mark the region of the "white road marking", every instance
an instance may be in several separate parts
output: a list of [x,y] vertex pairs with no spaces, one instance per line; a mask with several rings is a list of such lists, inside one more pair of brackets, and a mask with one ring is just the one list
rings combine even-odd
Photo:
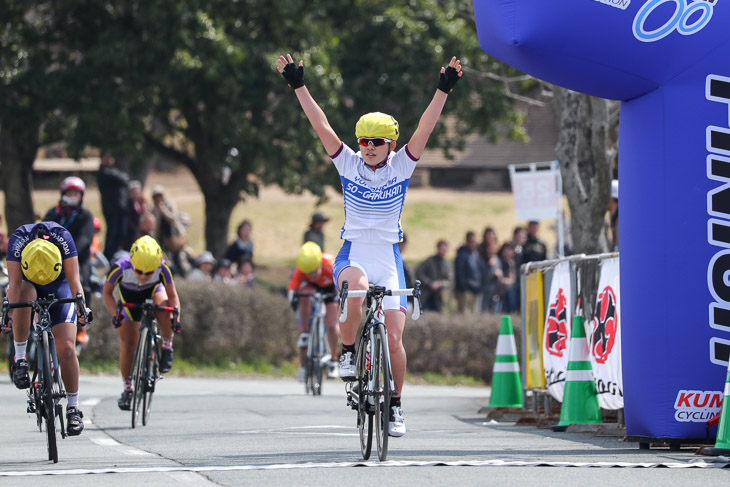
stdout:
[[99,404],[101,399],[97,398],[90,398],[88,399],[80,402],[80,406],[88,406],[93,407]]
[[237,434],[250,434],[273,433],[315,434],[323,435],[346,436],[358,436],[358,434],[327,433],[311,433],[307,431],[302,431],[302,430],[325,429],[343,429],[352,430],[352,427],[337,425],[313,425],[311,426],[301,426],[282,428],[276,428],[253,430],[246,430],[238,431]]
[[47,470],[35,471],[12,471],[0,472],[0,477],[23,477],[57,475],[103,474],[114,473],[140,473],[209,472],[267,470],[312,469],[321,468],[381,467],[431,467],[435,466],[500,467],[509,467],[513,466],[530,467],[633,468],[725,468],[730,466],[728,462],[707,462],[703,460],[686,463],[647,463],[611,462],[572,462],[508,461],[495,459],[482,461],[427,461],[345,462],[255,465],[221,465],[201,466],[139,467],[92,469]]
[[90,437],[89,440],[98,445],[103,446],[110,447],[126,455],[135,456],[150,456],[154,457],[158,455],[124,445],[111,438],[99,437]]

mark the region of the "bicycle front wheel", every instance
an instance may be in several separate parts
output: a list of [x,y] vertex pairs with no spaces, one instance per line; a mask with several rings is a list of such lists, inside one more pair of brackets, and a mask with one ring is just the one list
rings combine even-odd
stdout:
[[321,361],[322,353],[321,343],[320,324],[315,320],[312,324],[310,331],[309,349],[307,355],[307,377],[306,381],[307,387],[307,391],[312,393],[312,395],[321,395],[323,370]]
[[361,450],[364,461],[370,458],[372,447],[373,413],[371,406],[371,401],[372,397],[369,388],[369,381],[371,365],[370,357],[371,349],[371,341],[369,335],[361,336],[357,359],[358,414],[357,422],[359,433]]
[[145,382],[145,389],[143,397],[143,412],[142,423],[146,426],[149,419],[151,407],[152,397],[158,376],[159,362],[159,349],[153,335],[148,335],[147,358],[146,360],[148,376]]
[[388,432],[391,390],[390,386],[392,377],[391,364],[387,346],[387,333],[384,323],[379,323],[376,329],[375,338],[375,343],[373,349],[373,364],[374,382],[375,416],[378,456],[380,461],[386,461],[388,450]]
[[146,358],[148,354],[148,328],[142,328],[140,333],[134,360],[132,373],[133,381],[132,416],[132,428],[136,427],[140,411],[144,407],[143,402],[144,392],[146,388],[147,368],[147,363]]
[[43,414],[45,418],[47,438],[48,459],[56,463],[58,462],[58,455],[56,438],[55,415],[56,414],[53,396],[53,381],[51,373],[51,363],[50,342],[47,331],[43,331],[42,336],[42,358],[43,362],[39,384],[41,391]]

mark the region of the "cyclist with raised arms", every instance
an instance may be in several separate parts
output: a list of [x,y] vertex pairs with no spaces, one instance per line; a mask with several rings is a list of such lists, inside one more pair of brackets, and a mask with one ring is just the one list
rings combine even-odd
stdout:
[[[31,301],[54,294],[56,298],[70,298],[83,291],[79,275],[79,267],[76,247],[70,232],[55,222],[44,221],[39,223],[24,225],[15,230],[9,238],[7,261],[9,281],[7,296],[10,303]],[[77,321],[85,325],[83,311],[76,309],[75,303],[60,303],[50,308],[53,335],[67,398],[67,433],[71,436],[79,435],[84,428],[82,412],[79,408],[79,367],[76,350]],[[15,343],[15,362],[13,368],[13,382],[18,389],[25,389],[30,386],[29,365],[26,356],[26,350],[30,327],[31,308],[21,308],[8,310],[8,320],[11,324]]]
[[[400,224],[400,216],[410,178],[442,111],[448,95],[462,74],[460,61],[453,57],[446,68],[442,67],[437,91],[421,117],[417,128],[408,143],[396,152],[399,129],[397,120],[389,115],[377,112],[363,115],[356,124],[355,133],[360,150],[357,154],[341,140],[331,127],[323,111],[314,100],[304,83],[304,69],[302,60],[296,65],[291,55],[279,57],[277,69],[293,89],[303,110],[339,173],[344,192],[345,220],[341,233],[344,243],[335,261],[334,276],[338,286],[348,280],[350,290],[367,290],[369,282],[391,289],[405,288],[402,260],[397,245],[403,234]],[[401,404],[401,396],[406,370],[406,354],[401,341],[405,323],[406,297],[388,297],[383,302],[391,361],[396,388],[391,400],[389,415],[389,435],[402,436],[406,431]],[[362,299],[354,299],[345,323],[340,325],[343,345],[339,373],[342,380],[355,380],[355,343],[356,335],[361,319]]]
[[325,324],[327,331],[327,337],[332,355],[329,365],[329,376],[336,376],[336,360],[339,341],[339,330],[337,324],[339,301],[335,288],[333,274],[334,256],[322,252],[320,246],[313,242],[306,242],[300,249],[297,257],[296,268],[290,280],[288,287],[288,297],[294,308],[299,310],[299,350],[300,366],[297,372],[297,380],[304,381],[305,375],[306,352],[308,347],[309,331],[309,322],[312,309],[311,298],[302,297],[296,300],[296,292],[307,294],[318,292],[323,294],[334,293],[335,297],[328,297],[324,301],[326,307]]
[[[117,316],[117,301],[112,293],[118,284],[121,303],[143,304],[147,299],[152,299],[155,305],[179,307],[180,303],[170,269],[162,257],[162,251],[156,240],[149,236],[143,236],[133,243],[128,256],[124,256],[112,265],[102,291],[103,300],[113,317],[113,325],[117,329],[121,340],[119,362],[124,388],[118,402],[118,407],[122,410],[130,410],[133,390],[131,372],[138,340],[142,310],[122,308],[120,316]],[[171,313],[157,312],[157,318],[162,339],[162,350],[160,360],[160,372],[165,373],[170,371],[174,362],[173,349],[173,331],[180,331],[179,321],[173,325]]]

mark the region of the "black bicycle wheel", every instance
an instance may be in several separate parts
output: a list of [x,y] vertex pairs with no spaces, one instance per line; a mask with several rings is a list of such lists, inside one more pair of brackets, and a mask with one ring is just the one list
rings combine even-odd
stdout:
[[132,428],[136,427],[139,414],[145,389],[145,383],[147,374],[146,367],[147,347],[148,339],[147,341],[148,328],[142,328],[140,334],[135,355],[132,372],[133,384],[132,411]]
[[371,347],[369,337],[363,336],[360,341],[357,359],[357,376],[358,398],[358,415],[357,422],[360,439],[361,452],[364,460],[369,460],[371,452],[372,444],[373,415],[369,400],[370,396],[369,386],[370,352]]
[[39,379],[42,398],[42,405],[46,426],[48,454],[48,459],[56,463],[58,462],[58,455],[56,439],[55,414],[55,406],[53,398],[53,381],[51,373],[51,360],[50,345],[47,331],[43,331],[42,336],[42,361],[43,359],[42,374]]
[[321,359],[322,355],[320,325],[318,317],[312,324],[312,327],[310,331],[310,343],[309,341],[310,352],[308,356],[311,363],[311,371],[310,389],[313,395],[321,395],[322,383],[322,366]]
[[374,384],[375,416],[378,456],[380,461],[386,461],[388,450],[388,428],[391,390],[390,388],[391,370],[390,359],[387,348],[387,334],[384,324],[378,323],[376,330],[373,351],[372,369],[375,376]]
[[158,374],[159,355],[159,350],[154,336],[150,334],[148,336],[147,357],[146,361],[147,367],[147,379],[145,382],[145,388],[143,398],[143,416],[142,421],[145,426],[147,425],[149,419],[153,394]]

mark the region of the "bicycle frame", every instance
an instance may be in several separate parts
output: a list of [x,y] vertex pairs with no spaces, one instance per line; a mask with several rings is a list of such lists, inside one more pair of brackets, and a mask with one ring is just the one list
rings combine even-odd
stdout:
[[[378,441],[378,456],[381,461],[386,460],[388,447],[388,411],[391,394],[396,392],[396,385],[393,377],[384,311],[382,307],[382,301],[385,296],[414,296],[414,306],[413,319],[419,319],[421,306],[420,282],[416,281],[413,289],[389,290],[381,286],[370,285],[368,290],[350,290],[347,281],[343,281],[340,296],[340,322],[346,321],[348,309],[347,298],[366,298],[367,311],[359,339],[357,357],[357,379],[345,386],[349,405],[358,411],[358,428],[360,432],[361,451],[364,459],[369,459],[372,445],[372,422],[375,415]],[[358,386],[357,393],[353,389],[355,382]],[[381,380],[388,383],[380,384]]]
[[[50,309],[54,304],[73,303],[86,315],[86,322],[90,321],[86,313],[82,295],[79,292],[75,298],[57,298],[52,294],[34,301],[9,303],[7,297],[3,297],[2,312],[2,326],[4,330],[7,319],[7,314],[10,309],[31,308],[31,334],[34,338],[38,348],[35,355],[35,364],[28,396],[27,412],[36,414],[38,427],[42,430],[42,420],[46,419],[47,438],[49,455],[49,459],[57,464],[58,460],[55,431],[55,416],[59,417],[60,432],[63,439],[67,436],[60,401],[66,397],[61,375],[61,367],[57,356],[50,314]],[[34,319],[37,314],[38,320]]]
[[325,323],[326,309],[324,301],[333,295],[329,294],[324,294],[317,291],[313,293],[295,293],[295,297],[300,298],[311,298],[311,311],[308,325],[309,331],[309,341],[306,354],[306,360],[305,391],[310,392],[314,395],[321,395],[322,376],[324,364],[331,358],[332,350],[328,355],[327,350],[328,350],[327,333]]

